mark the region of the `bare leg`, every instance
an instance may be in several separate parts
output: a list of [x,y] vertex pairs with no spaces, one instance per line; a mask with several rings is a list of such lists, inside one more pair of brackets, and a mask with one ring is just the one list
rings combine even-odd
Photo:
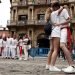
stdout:
[[65,43],[61,43],[60,46],[62,49],[65,55],[69,65],[73,65],[73,60],[72,62],[71,54],[66,46],[66,44]]
[[49,65],[50,65],[52,53],[53,53],[52,42],[52,40],[50,40],[50,50],[48,54],[47,63]]
[[60,38],[56,37],[55,38],[54,37],[52,41],[53,43],[53,48],[54,50],[51,57],[51,66],[54,66],[56,61],[57,56],[60,44]]

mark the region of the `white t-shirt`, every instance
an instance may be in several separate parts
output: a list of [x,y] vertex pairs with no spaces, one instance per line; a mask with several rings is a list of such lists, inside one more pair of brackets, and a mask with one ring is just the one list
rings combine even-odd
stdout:
[[22,46],[23,44],[23,40],[21,38],[19,41],[19,46]]
[[9,47],[11,46],[12,38],[7,38],[7,42],[6,46]]
[[65,20],[68,19],[70,17],[68,13],[67,9],[63,9],[59,16],[59,23],[63,23],[67,21]]
[[14,39],[13,37],[12,42],[12,48],[16,48],[17,47],[17,43],[18,43],[17,39]]
[[53,11],[51,14],[51,22],[54,24],[59,24],[59,21],[58,10],[57,11]]
[[28,38],[24,38],[26,39],[23,39],[23,45],[27,45],[27,43],[29,39]]
[[[57,11],[53,11],[51,14],[51,22],[54,24],[59,24],[59,21],[58,10]],[[59,37],[60,39],[60,26],[54,26],[52,27],[53,29],[52,30],[51,37]]]
[[2,45],[5,49],[6,47],[6,43],[7,45],[6,41],[3,40],[3,43]]

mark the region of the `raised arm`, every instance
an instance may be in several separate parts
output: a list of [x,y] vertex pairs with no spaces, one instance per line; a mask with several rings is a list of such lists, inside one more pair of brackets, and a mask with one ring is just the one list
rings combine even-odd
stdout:
[[64,8],[62,5],[58,11],[58,15],[60,15],[60,14]]

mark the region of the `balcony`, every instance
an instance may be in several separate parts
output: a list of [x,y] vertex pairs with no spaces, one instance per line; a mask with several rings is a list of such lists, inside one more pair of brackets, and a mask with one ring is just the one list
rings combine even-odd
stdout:
[[18,6],[27,6],[29,4],[25,1],[23,2],[18,2]]
[[13,2],[12,1],[11,6],[18,6],[18,3],[17,2]]
[[27,20],[25,21],[19,21],[18,20],[17,25],[45,25],[45,21],[43,20]]
[[51,0],[38,0],[26,1],[25,0],[21,2],[18,2],[18,6],[22,6],[35,5],[46,5],[47,3],[47,5],[51,3]]
[[67,0],[70,2],[75,2],[75,0]]
[[20,21],[15,21],[9,20],[11,21],[7,21],[7,26],[19,26],[32,25],[45,25],[46,24],[44,20],[32,20]]
[[[18,2],[13,2],[12,1],[11,6],[22,6],[35,5],[50,5],[51,4],[51,0],[33,0],[31,1],[25,0]],[[75,0],[67,0],[61,1],[63,0],[58,0],[61,4],[66,3],[71,3],[75,2]]]
[[9,25],[13,26],[17,25],[17,21],[9,20],[7,22],[7,26],[11,26]]

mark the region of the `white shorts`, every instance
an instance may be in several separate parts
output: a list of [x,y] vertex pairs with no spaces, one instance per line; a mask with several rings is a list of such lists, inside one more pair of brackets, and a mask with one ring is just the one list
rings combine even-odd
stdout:
[[60,39],[60,35],[61,31],[60,33],[60,27],[57,27],[53,28],[51,35],[51,37],[59,37]]
[[67,43],[67,28],[63,28],[65,29],[61,29],[61,32],[60,43]]

